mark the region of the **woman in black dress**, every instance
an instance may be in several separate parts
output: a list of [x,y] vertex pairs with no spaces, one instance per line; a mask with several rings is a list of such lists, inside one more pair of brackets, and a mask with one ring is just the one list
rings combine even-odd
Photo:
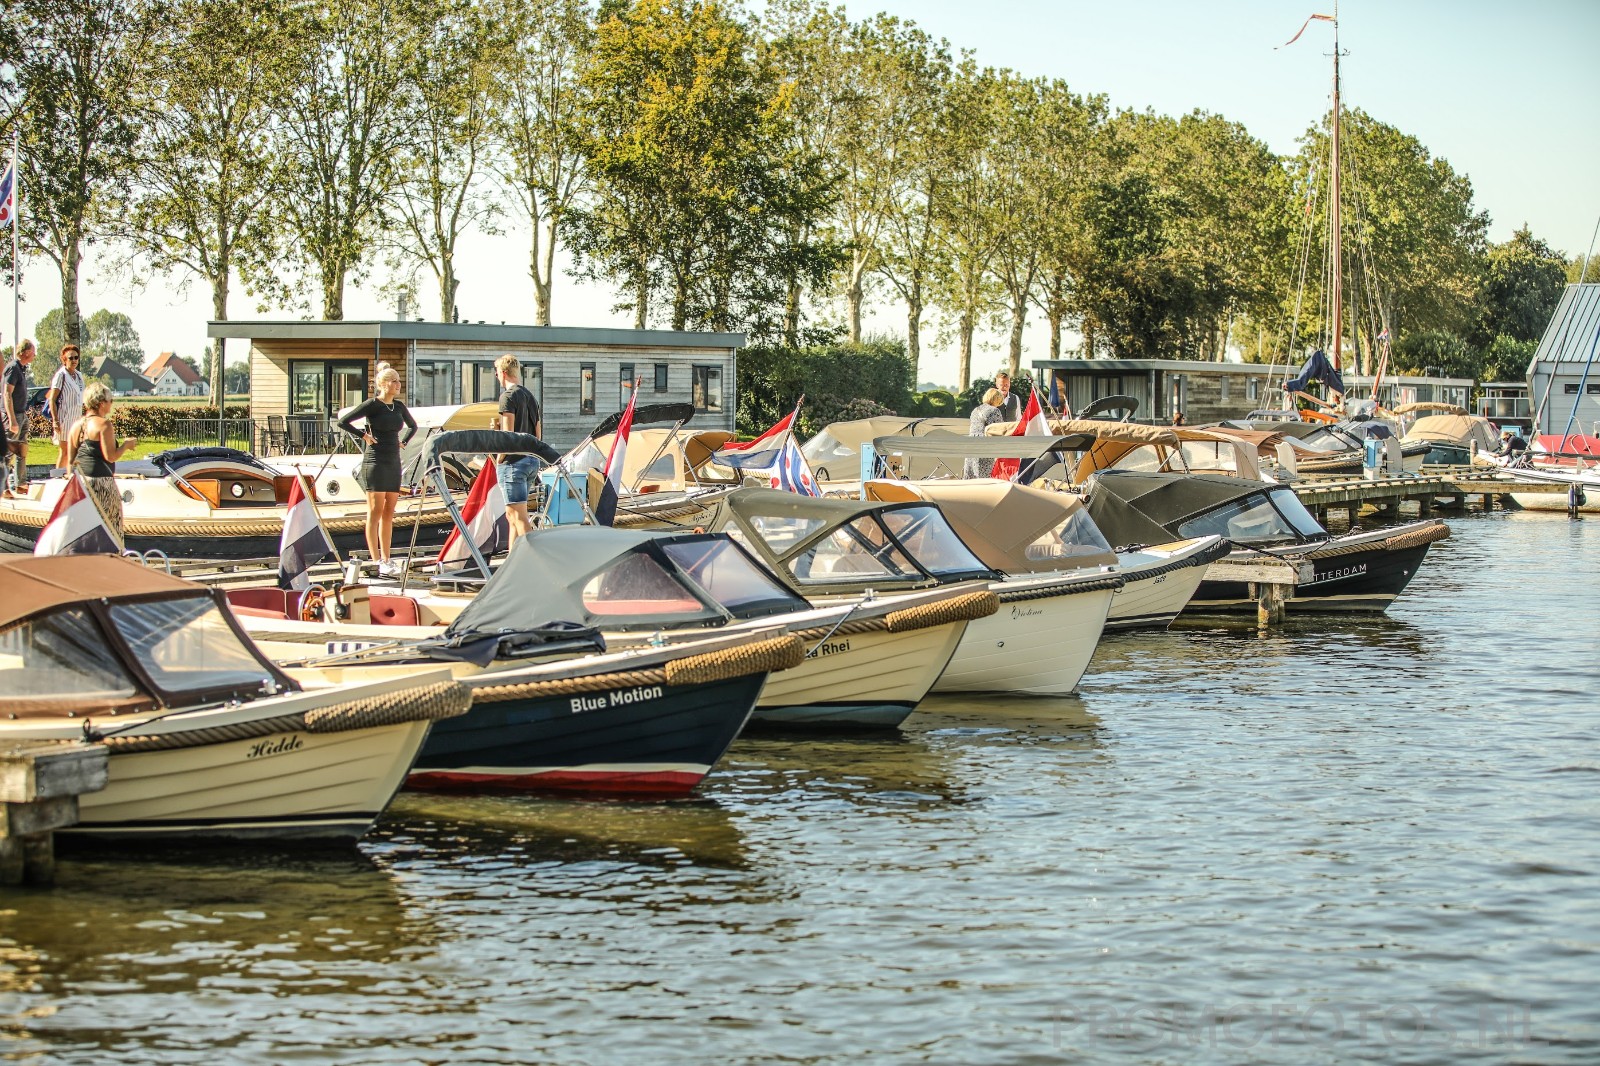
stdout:
[[[417,424],[405,404],[397,398],[400,388],[399,374],[385,361],[377,367],[375,396],[354,408],[338,421],[338,427],[365,445],[359,478],[367,494],[368,510],[365,533],[370,555],[378,564],[379,572],[386,575],[400,573],[401,565],[390,558],[393,522],[401,481],[401,445],[409,441],[417,430]],[[352,423],[365,419],[365,429],[359,432]]]

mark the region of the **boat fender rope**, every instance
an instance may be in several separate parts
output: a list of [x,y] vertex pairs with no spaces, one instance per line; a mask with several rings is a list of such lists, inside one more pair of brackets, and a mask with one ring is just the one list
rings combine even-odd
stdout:
[[911,631],[956,622],[977,620],[997,613],[1000,606],[1000,597],[990,590],[980,590],[943,600],[895,611],[884,617],[885,627],[891,633]]
[[467,712],[472,702],[472,694],[465,686],[453,681],[441,681],[418,688],[367,697],[306,712],[303,717],[307,731],[314,733],[328,733],[390,725],[413,721],[435,721],[459,716]]
[[791,669],[801,664],[806,656],[804,643],[792,634],[784,635],[736,647],[686,657],[666,663],[666,672],[669,683],[676,685],[699,685],[759,673],[768,673]]
[[1003,589],[997,592],[1000,604],[1022,602],[1108,590],[1117,591],[1125,586],[1127,579],[1119,575],[1059,584],[1037,589],[1008,591]]

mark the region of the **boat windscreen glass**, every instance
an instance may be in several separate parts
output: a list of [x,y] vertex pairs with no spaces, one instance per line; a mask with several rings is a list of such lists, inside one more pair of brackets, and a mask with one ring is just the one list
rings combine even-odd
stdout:
[[672,620],[674,615],[684,621],[701,620],[713,612],[703,603],[671,572],[647,553],[635,551],[627,554],[589,579],[582,589],[582,601],[591,625],[622,625],[634,619]]
[[5,694],[8,700],[69,700],[83,704],[124,701],[138,695],[137,685],[110,647],[96,622],[84,609],[70,608],[19,623],[0,633],[0,670],[5,678]]
[[989,572],[989,568],[976,557],[950,526],[943,514],[936,506],[927,505],[882,512],[881,519],[892,535],[927,571],[940,577],[953,578]]
[[748,519],[752,532],[759,537],[773,555],[782,556],[790,547],[814,533],[827,524],[827,519],[764,515],[753,515]]
[[163,600],[110,604],[110,620],[144,670],[161,690],[175,694],[204,692],[228,688],[257,688],[264,682],[275,681],[250,648],[241,641],[209,595],[197,595]]
[[731,614],[739,618],[806,610],[811,606],[750,559],[742,550],[727,540],[717,539],[662,544],[664,552]]
[[1026,547],[1026,555],[1029,560],[1044,561],[1059,559],[1067,560],[1075,556],[1102,556],[1112,552],[1112,548],[1085,508],[1077,508],[1070,513],[1066,520],[1047,531]]
[[1192,538],[1216,534],[1236,542],[1263,542],[1298,541],[1302,538],[1292,524],[1276,509],[1266,493],[1256,493],[1230,502],[1181,523],[1177,531],[1178,538]]
[[794,576],[800,583],[849,583],[865,581],[922,582],[927,577],[896,545],[883,528],[870,516],[864,516],[839,527],[787,562]]
[[1326,536],[1325,530],[1292,490],[1288,488],[1274,489],[1270,496],[1275,505],[1289,523],[1304,537],[1314,539]]

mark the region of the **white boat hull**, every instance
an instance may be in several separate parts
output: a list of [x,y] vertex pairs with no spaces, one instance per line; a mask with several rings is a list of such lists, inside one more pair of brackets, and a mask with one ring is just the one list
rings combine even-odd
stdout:
[[773,726],[821,726],[867,728],[896,728],[928,693],[946,669],[968,629],[977,623],[956,622],[898,633],[879,631],[838,636],[808,643],[809,657],[799,667],[769,676],[751,721]]
[[1075,691],[1098,643],[1115,593],[1113,588],[1076,589],[1065,584],[1060,595],[1008,600],[1008,595],[1029,588],[1044,590],[1048,584],[1030,576],[991,583],[990,589],[1002,597],[1001,609],[994,615],[971,622],[950,663],[933,689],[940,693],[971,692],[1040,695],[1068,695]]

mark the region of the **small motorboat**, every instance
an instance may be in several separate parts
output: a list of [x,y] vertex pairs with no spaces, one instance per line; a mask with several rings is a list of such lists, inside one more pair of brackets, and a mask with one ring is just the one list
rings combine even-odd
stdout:
[[78,825],[63,832],[142,839],[207,838],[268,838],[351,841],[366,832],[402,783],[432,724],[463,714],[471,697],[443,671],[413,672],[404,677],[308,691],[261,655],[235,622],[220,594],[116,556],[0,557],[0,673],[7,691],[0,720],[0,742],[89,740],[109,747],[107,786],[80,797]]
[[719,501],[707,528],[724,530],[750,549],[793,590],[814,603],[834,602],[837,598],[983,581],[999,600],[999,611],[969,624],[957,650],[933,689],[938,692],[1006,692],[1058,696],[1075,690],[1099,641],[1114,594],[1125,580],[1105,566],[1006,576],[978,558],[951,526],[937,504],[908,495],[894,502],[809,497],[770,489],[746,487]]
[[[289,491],[296,474],[237,449],[218,447],[187,447],[160,452],[146,459],[118,462],[116,479],[122,498],[125,548],[137,552],[158,551],[171,559],[268,559],[278,554]],[[69,481],[63,477],[34,481],[27,495],[0,501],[0,550],[31,553]],[[365,548],[366,501],[349,475],[325,473],[315,481],[336,497],[318,504],[323,527],[341,552]],[[438,546],[451,528],[451,515],[439,499],[420,496],[400,502],[395,515],[394,542],[397,549],[411,545],[415,525],[417,545]],[[314,476],[318,468],[308,465],[304,472]]]
[[[984,563],[1007,575],[1007,583],[1034,574],[1071,574],[1091,570],[1119,575],[1126,583],[1114,593],[1104,628],[1108,631],[1168,626],[1186,606],[1204,575],[1208,564],[1232,550],[1225,538],[1211,535],[1114,553],[1077,495],[993,479],[924,481],[870,481],[865,487],[870,499],[889,501],[920,499],[937,504],[959,537]],[[1005,602],[1004,586],[997,590]]]
[[[1313,565],[1312,579],[1299,582],[1288,604],[1289,611],[1382,612],[1402,592],[1421,565],[1431,543],[1449,536],[1449,527],[1442,521],[1426,520],[1336,536],[1325,531],[1288,486],[1217,474],[1190,474],[1112,469],[1096,472],[1082,488],[1089,514],[1111,542],[1122,544],[1160,543],[1176,538],[1222,535],[1237,547],[1228,558],[1247,562],[1265,556],[1307,561]],[[1256,611],[1257,601],[1243,582],[1220,580],[1207,574],[1190,603],[1189,611]]]
[[1402,446],[1425,442],[1429,447],[1421,462],[1429,466],[1472,466],[1475,454],[1492,452],[1499,443],[1497,431],[1489,419],[1468,414],[1460,408],[1440,412],[1434,409],[1448,405],[1414,404],[1396,410],[1398,414],[1421,410],[1430,411],[1411,422],[1401,439]]
[[768,679],[751,720],[767,725],[896,728],[930,690],[955,651],[969,621],[995,613],[996,598],[977,583],[924,586],[898,594],[864,593],[815,607],[780,582],[728,536],[714,533],[672,533],[585,526],[538,529],[519,540],[489,580],[446,576],[436,587],[402,595],[375,593],[361,585],[327,590],[328,609],[307,620],[299,600],[276,589],[230,589],[227,594],[246,628],[278,654],[280,643],[397,642],[474,631],[523,630],[561,620],[599,629],[612,650],[728,634],[752,640],[766,638],[775,626],[806,641],[805,662]]

